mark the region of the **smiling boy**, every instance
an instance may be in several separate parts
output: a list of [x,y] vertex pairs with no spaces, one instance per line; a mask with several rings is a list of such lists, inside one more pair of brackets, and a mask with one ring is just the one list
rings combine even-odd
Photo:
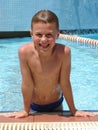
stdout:
[[32,19],[31,25],[31,29],[30,33],[33,40],[33,42],[24,45],[19,48],[19,55],[20,63],[22,78],[22,91],[24,103],[24,110],[23,110],[19,112],[9,114],[9,117],[14,117],[16,118],[25,117],[29,115],[30,109],[34,111],[50,111],[63,110],[62,105],[63,99],[63,95],[65,99],[73,116],[93,116],[93,113],[92,113],[81,111],[76,110],[73,99],[71,86],[70,79],[71,59],[71,52],[69,47],[59,44],[56,43],[56,40],[59,36],[59,24],[57,16],[52,12],[48,10],[42,10],[38,12],[37,12]]

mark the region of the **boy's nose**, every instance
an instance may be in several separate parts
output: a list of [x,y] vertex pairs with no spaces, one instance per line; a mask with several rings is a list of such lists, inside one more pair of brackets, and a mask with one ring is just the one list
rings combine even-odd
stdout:
[[46,41],[47,39],[45,35],[44,34],[41,38],[41,41]]

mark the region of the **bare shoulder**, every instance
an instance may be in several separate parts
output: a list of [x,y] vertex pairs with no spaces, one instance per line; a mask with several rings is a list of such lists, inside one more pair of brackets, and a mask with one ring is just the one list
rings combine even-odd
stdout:
[[67,46],[61,44],[57,44],[57,52],[62,55],[65,56],[66,56],[70,55],[71,51],[71,49]]
[[30,53],[33,48],[33,43],[29,43],[24,45],[23,45],[19,47],[18,51],[19,57],[25,57],[26,59],[26,56]]
[[29,52],[32,45],[33,47],[33,43],[29,43],[24,45],[23,45],[19,47],[18,51],[20,52],[18,53],[24,53],[28,52],[29,49]]
[[64,49],[64,55],[68,58],[70,58],[71,54],[71,49],[67,46],[65,46]]

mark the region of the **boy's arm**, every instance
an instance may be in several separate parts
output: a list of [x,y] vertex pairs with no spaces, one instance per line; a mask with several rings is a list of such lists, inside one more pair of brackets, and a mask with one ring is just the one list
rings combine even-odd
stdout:
[[6,115],[4,116],[8,117],[21,118],[25,117],[29,115],[30,108],[30,104],[32,100],[33,87],[34,85],[33,86],[33,81],[29,67],[27,63],[27,55],[25,54],[26,52],[25,53],[24,48],[19,48],[19,55],[20,65],[22,77],[22,91],[24,103],[24,110],[17,112],[9,113]]
[[29,113],[30,109],[30,104],[32,100],[33,88],[34,85],[33,82],[32,76],[28,65],[26,55],[23,49],[22,50],[20,47],[19,52],[20,65],[22,77],[22,91],[24,103],[24,111],[28,113]]
[[71,53],[69,48],[67,47],[65,47],[64,50],[64,54],[62,58],[62,65],[60,79],[60,83],[62,90],[63,93],[67,103],[70,109],[72,114],[74,115],[76,111],[76,109],[74,103],[72,92],[72,90],[70,82],[70,75],[71,61]]
[[70,76],[71,62],[71,53],[69,48],[67,47],[65,47],[64,52],[63,62],[62,65],[60,79],[60,83],[62,90],[63,93],[69,107],[72,114],[72,115],[77,116],[84,116],[82,117],[90,116],[94,116],[97,114],[89,112],[88,112],[77,110],[76,109],[74,103],[72,91],[70,80]]

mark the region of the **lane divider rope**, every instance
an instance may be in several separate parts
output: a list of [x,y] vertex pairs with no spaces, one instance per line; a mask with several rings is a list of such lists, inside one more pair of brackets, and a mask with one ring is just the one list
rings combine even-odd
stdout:
[[78,42],[85,44],[83,45],[87,44],[85,45],[89,44],[91,48],[95,48],[98,49],[98,40],[87,38],[81,37],[74,35],[73,35],[59,34],[61,35],[59,37],[67,40],[74,41],[78,43],[80,43]]

